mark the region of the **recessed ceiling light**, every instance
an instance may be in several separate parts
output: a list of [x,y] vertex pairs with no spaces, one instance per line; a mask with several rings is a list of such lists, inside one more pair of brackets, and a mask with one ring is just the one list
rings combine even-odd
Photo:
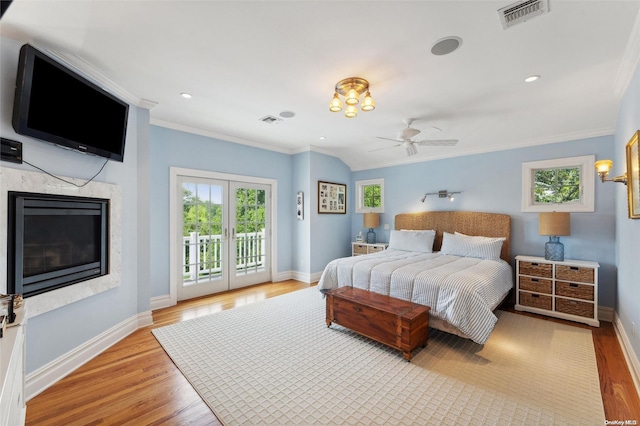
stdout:
[[295,113],[291,111],[282,111],[279,115],[284,118],[291,118],[295,116]]
[[538,75],[532,75],[526,78],[525,77],[525,82],[529,83],[532,82],[536,81],[536,80],[540,79],[540,76]]
[[192,94],[185,92],[183,92],[179,94],[184,98],[189,99],[193,98],[192,97]]
[[434,43],[431,49],[431,53],[437,56],[447,55],[458,49],[462,43],[462,38],[454,36],[450,36],[438,40]]

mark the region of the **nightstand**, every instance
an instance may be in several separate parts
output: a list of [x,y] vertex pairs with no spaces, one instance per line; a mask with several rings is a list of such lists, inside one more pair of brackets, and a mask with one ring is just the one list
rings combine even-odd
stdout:
[[382,251],[388,247],[388,243],[370,243],[356,242],[352,242],[352,256],[356,256],[360,255],[369,254]]
[[552,261],[540,257],[526,256],[516,256],[516,310],[530,312],[583,323],[593,326],[599,327],[597,298],[598,292],[598,272],[599,264],[595,262],[578,260]]

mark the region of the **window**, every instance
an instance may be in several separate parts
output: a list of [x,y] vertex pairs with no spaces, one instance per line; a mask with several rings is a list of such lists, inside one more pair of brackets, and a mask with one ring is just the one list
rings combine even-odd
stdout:
[[356,213],[363,213],[367,212],[384,213],[384,179],[380,178],[381,179],[375,179],[356,181]]
[[522,212],[530,212],[560,211],[573,212],[594,212],[594,167],[595,155],[528,162],[522,164]]

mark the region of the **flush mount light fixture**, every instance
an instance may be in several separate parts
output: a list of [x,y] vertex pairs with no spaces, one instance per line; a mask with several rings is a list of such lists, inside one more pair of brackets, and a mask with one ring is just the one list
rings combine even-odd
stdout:
[[179,94],[184,98],[189,99],[193,98],[192,97],[192,94],[191,94],[187,92],[183,92]]
[[341,80],[336,84],[333,98],[330,103],[330,112],[338,112],[342,111],[343,103],[339,95],[344,96],[344,103],[346,103],[345,114],[346,118],[353,118],[357,116],[357,110],[356,105],[360,104],[360,96],[364,94],[364,98],[362,103],[361,110],[365,112],[372,111],[375,107],[375,102],[371,96],[369,89],[369,82],[362,78],[356,77],[352,77]]
[[532,75],[526,78],[525,77],[525,82],[528,83],[530,83],[538,80],[541,77],[538,75]]

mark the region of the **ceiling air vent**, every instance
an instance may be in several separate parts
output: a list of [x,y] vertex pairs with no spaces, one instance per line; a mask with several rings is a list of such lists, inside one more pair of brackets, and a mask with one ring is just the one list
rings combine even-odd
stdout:
[[529,20],[533,18],[549,12],[548,0],[527,0],[517,2],[498,10],[499,17],[504,30],[512,26]]
[[277,124],[283,120],[270,115],[268,115],[264,117],[259,120],[262,121],[268,124]]

